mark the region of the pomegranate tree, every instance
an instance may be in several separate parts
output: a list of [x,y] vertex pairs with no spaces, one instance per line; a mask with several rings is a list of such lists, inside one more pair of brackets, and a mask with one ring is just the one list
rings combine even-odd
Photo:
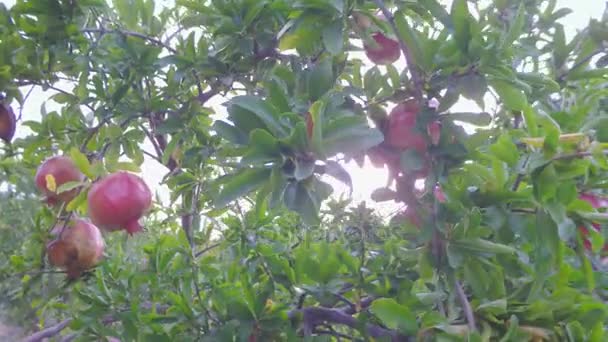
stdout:
[[80,276],[82,272],[95,266],[102,259],[105,245],[101,233],[97,227],[84,219],[76,218],[65,225],[61,223],[54,227],[51,233],[56,238],[47,245],[47,254],[49,262],[54,266],[65,269],[69,278],[74,279]]
[[4,140],[6,143],[10,143],[15,134],[16,126],[16,117],[11,107],[7,105],[0,103],[0,139]]
[[93,223],[101,229],[109,231],[126,230],[130,235],[142,231],[139,220],[150,207],[152,200],[152,195],[150,189],[142,179],[136,175],[124,171],[120,171],[109,175],[94,183],[91,188],[88,194],[88,205],[89,215]]
[[75,188],[61,193],[57,193],[58,188],[62,185],[69,182],[79,182],[84,181],[85,177],[70,158],[63,156],[56,156],[48,159],[41,164],[38,169],[35,176],[35,182],[38,189],[46,195],[46,202],[50,205],[69,202],[78,195],[79,189]]

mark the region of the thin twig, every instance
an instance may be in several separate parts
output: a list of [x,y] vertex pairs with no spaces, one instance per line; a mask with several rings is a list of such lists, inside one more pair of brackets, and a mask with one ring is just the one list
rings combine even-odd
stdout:
[[[56,324],[41,330],[25,338],[22,342],[40,342],[45,339],[50,338],[57,335],[71,324],[71,322],[74,320],[70,318],[62,321]],[[154,307],[158,313],[161,314],[165,313],[170,306],[165,305],[148,303],[143,303],[140,307],[141,309],[150,310]],[[108,314],[101,319],[101,323],[105,325],[109,325],[120,320],[118,315],[114,314]]]
[[68,326],[72,321],[72,319],[66,319],[55,325],[44,329],[33,334],[23,340],[22,342],[39,342],[44,340],[44,339],[52,337],[58,334]]
[[36,85],[32,85],[28,91],[23,99],[23,105],[21,105],[19,110],[19,114],[17,118],[17,121],[20,121],[22,118],[23,109],[24,109],[26,102],[31,94]]
[[565,78],[572,72],[591,60],[593,57],[602,52],[604,51],[600,49],[598,49],[586,56],[578,62],[576,63],[570,68],[566,71],[561,74],[558,78],[559,81],[564,81]]
[[418,74],[417,67],[407,45],[404,40],[400,37],[398,28],[397,27],[393,16],[386,6],[383,0],[374,0],[378,7],[381,11],[393,29],[405,58],[409,72],[410,72],[414,86],[413,92],[417,100],[422,100],[423,81],[420,75]]
[[[358,320],[350,315],[338,309],[318,307],[309,307],[301,309],[295,309],[288,312],[288,319],[294,319],[298,317],[302,317],[302,323],[305,335],[311,335],[315,327],[324,323],[344,325],[356,329],[360,328],[360,324]],[[374,324],[369,323],[364,326],[366,331],[371,337],[378,338],[390,338],[393,342],[409,341],[413,341],[412,337],[403,335],[396,331],[384,328]]]
[[195,258],[197,258],[213,249],[218,247],[222,245],[222,243],[220,242],[213,244],[205,248],[200,251],[195,253]]
[[522,169],[518,174],[511,188],[511,192],[516,192],[518,189],[526,174],[525,173],[525,168],[526,168],[530,158],[530,155],[527,155],[522,165]]
[[454,284],[457,295],[459,299],[467,321],[468,326],[471,331],[476,331],[476,325],[474,316],[472,308],[468,299],[465,293],[461,283],[455,278]]
[[101,27],[103,28],[85,28],[80,31],[86,33],[99,33],[104,34],[111,33],[122,34],[128,36],[136,37],[150,42],[158,46],[162,47],[175,54],[177,53],[177,50],[159,40],[159,39],[152,37],[146,35],[141,33],[130,31],[118,29],[108,29]]
[[81,145],[80,150],[82,152],[86,151],[86,146],[94,136],[102,127],[110,122],[112,118],[112,116],[108,116],[104,118],[95,126],[93,127],[89,130],[89,133]]

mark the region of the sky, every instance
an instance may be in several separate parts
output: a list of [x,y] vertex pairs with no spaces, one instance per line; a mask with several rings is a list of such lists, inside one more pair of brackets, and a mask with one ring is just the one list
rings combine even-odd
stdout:
[[[574,12],[562,19],[568,37],[572,37],[578,29],[584,28],[591,18],[600,18],[604,10],[605,2],[600,0],[558,0],[557,8],[564,7],[572,8]],[[350,173],[354,184],[353,199],[356,203],[367,199],[368,205],[375,205],[369,198],[374,189],[384,186],[387,176],[386,170],[374,168],[368,165],[361,169],[354,162],[344,165]],[[142,166],[143,178],[154,191],[159,193],[161,199],[165,202],[168,198],[168,188],[159,184],[167,170],[151,159],[147,159]],[[43,93],[39,88],[35,88],[23,108],[23,120],[40,120],[40,109],[45,99],[52,95],[51,93]],[[462,100],[454,106],[453,111],[478,111],[479,109],[472,101]],[[222,104],[226,99],[216,97],[207,104],[216,110],[220,116],[224,116],[225,110]],[[375,204],[381,213],[388,215],[398,208],[394,202],[385,202],[381,204]],[[346,194],[347,190],[341,183],[332,181],[327,179],[336,189],[335,195]],[[23,137],[30,133],[26,128],[18,124],[16,137]],[[156,7],[173,5],[173,0],[159,0]],[[404,64],[403,57],[394,65],[399,69],[403,68]],[[16,0],[4,0],[4,4],[9,7],[14,4]],[[54,110],[53,104],[49,102],[46,106],[48,111]],[[142,147],[151,152],[151,146],[148,142]],[[488,97],[489,108],[492,108],[492,99]],[[451,1],[441,1],[450,7]],[[365,62],[366,57],[358,56]],[[72,88],[61,87],[67,91]],[[25,93],[29,89],[23,89]]]

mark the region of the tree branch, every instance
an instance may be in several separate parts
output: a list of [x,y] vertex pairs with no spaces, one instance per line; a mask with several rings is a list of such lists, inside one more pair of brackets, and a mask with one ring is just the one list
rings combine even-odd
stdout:
[[[40,342],[47,338],[50,338],[57,335],[62,331],[69,326],[73,319],[69,318],[62,321],[52,326],[48,327],[33,334],[25,338],[22,342]],[[151,310],[154,306],[157,312],[162,314],[168,310],[169,306],[165,305],[148,303],[143,303],[141,306],[142,309]],[[115,314],[108,314],[102,318],[101,322],[105,325],[111,324],[120,320]]]
[[[307,308],[291,310],[288,314],[288,319],[294,319],[298,317],[302,317],[303,328],[306,335],[311,335],[315,327],[324,323],[337,324],[344,325],[357,330],[360,326],[360,322],[355,318],[341,310],[337,309],[318,307],[307,307]],[[396,331],[384,328],[377,325],[367,323],[365,327],[366,332],[372,337],[377,338],[388,337],[394,342],[405,342],[414,341],[411,337],[400,334]]]
[[205,248],[200,251],[195,253],[195,258],[197,258],[211,250],[217,247],[221,246],[222,243],[220,242],[213,244]]
[[86,33],[99,33],[104,34],[111,33],[122,34],[128,36],[136,37],[147,41],[156,45],[164,48],[174,54],[177,54],[177,50],[157,39],[146,35],[141,33],[131,31],[116,29],[108,29],[101,27],[103,28],[85,28],[80,31]]
[[417,67],[411,54],[404,40],[400,37],[398,28],[395,23],[394,17],[388,9],[385,4],[383,0],[374,0],[374,1],[391,26],[398,40],[400,46],[405,58],[409,72],[410,72],[414,86],[413,92],[416,99],[420,101],[422,99],[423,81],[416,68]]
[[604,50],[598,49],[586,56],[578,62],[576,63],[570,68],[566,71],[563,72],[558,78],[559,82],[564,81],[567,76],[572,72],[587,63],[595,56],[603,51]]
[[471,331],[476,331],[476,325],[474,316],[473,311],[467,297],[461,284],[456,278],[454,284],[457,295],[459,299],[467,321],[468,326]]
[[39,342],[44,340],[44,339],[52,337],[58,334],[68,326],[72,321],[72,319],[67,319],[55,325],[44,329],[33,334],[23,340],[22,342]]

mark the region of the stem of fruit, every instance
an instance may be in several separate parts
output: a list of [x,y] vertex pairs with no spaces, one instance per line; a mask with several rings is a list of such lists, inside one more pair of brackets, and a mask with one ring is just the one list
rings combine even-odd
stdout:
[[394,20],[394,16],[392,14],[385,5],[383,0],[374,0],[378,7],[386,18],[394,32],[396,36],[406,61],[408,69],[411,75],[412,80],[414,84],[414,88],[413,90],[415,98],[420,102],[422,100],[423,80],[419,74],[417,70],[411,54],[404,40],[400,37],[399,32]]

